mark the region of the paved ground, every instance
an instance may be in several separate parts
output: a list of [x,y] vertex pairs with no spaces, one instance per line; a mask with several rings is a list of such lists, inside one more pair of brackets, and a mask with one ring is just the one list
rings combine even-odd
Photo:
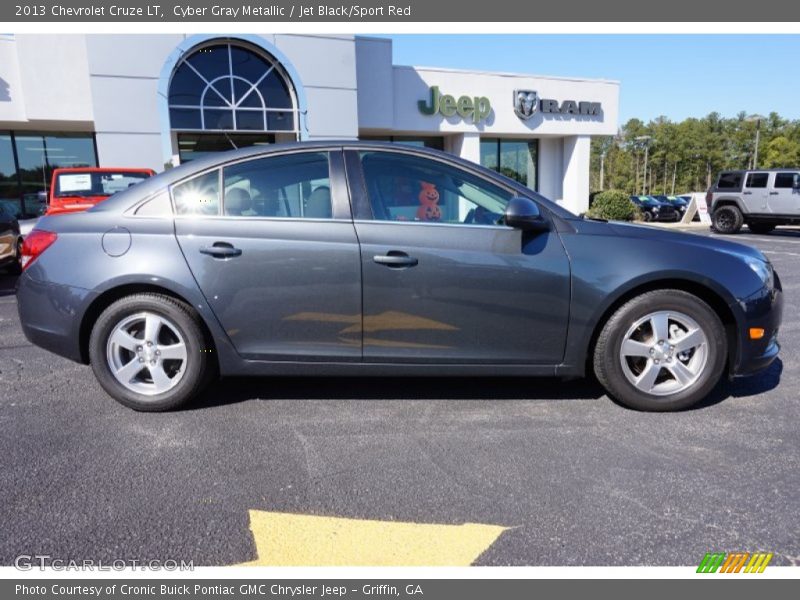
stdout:
[[[169,414],[138,414],[112,402],[95,382],[90,369],[58,358],[28,344],[18,326],[12,278],[0,275],[0,564],[10,564],[18,554],[47,554],[67,559],[191,559],[197,564],[230,564],[255,560],[263,543],[251,535],[249,510],[443,525],[475,523],[509,528],[487,539],[476,565],[696,565],[707,551],[774,551],[773,564],[800,564],[800,339],[800,231],[763,236],[740,235],[735,240],[762,248],[777,267],[787,295],[782,360],[761,376],[724,385],[701,408],[677,414],[645,414],[627,410],[609,401],[596,383],[541,380],[324,379],[230,380],[218,384],[191,410]],[[318,521],[311,519],[299,535],[312,535]],[[335,532],[326,541],[336,547]]]

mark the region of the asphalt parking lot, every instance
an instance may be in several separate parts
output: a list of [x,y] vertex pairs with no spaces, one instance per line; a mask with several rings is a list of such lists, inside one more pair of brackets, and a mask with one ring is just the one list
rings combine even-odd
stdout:
[[[111,401],[95,381],[89,367],[71,363],[30,345],[19,330],[13,277],[0,274],[0,564],[11,565],[19,554],[44,554],[65,559],[184,559],[199,565],[230,565],[256,560],[272,542],[333,548],[339,556],[350,556],[352,540],[330,524],[375,521],[428,525],[407,530],[407,540],[428,535],[461,544],[435,527],[468,523],[500,526],[481,530],[474,565],[695,565],[710,551],[766,551],[774,553],[773,564],[800,564],[800,330],[800,230],[761,236],[739,234],[734,241],[758,246],[772,260],[783,281],[786,300],[780,361],[757,377],[725,383],[699,408],[676,414],[647,414],[627,410],[608,400],[596,382],[535,379],[234,379],[220,382],[189,410],[164,414],[138,414]],[[295,518],[278,540],[262,539],[252,517],[278,513]],[[404,541],[392,556],[404,564],[413,553],[426,558],[414,543]]]

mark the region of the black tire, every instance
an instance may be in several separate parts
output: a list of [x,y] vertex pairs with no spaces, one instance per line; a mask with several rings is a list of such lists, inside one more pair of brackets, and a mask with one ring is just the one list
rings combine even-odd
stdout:
[[[700,298],[680,290],[667,289],[648,292],[634,298],[623,305],[606,322],[597,340],[593,356],[594,370],[598,380],[613,398],[629,408],[646,411],[669,411],[685,409],[697,403],[707,396],[718,383],[726,367],[728,350],[726,332],[716,313]],[[628,329],[640,319],[656,311],[676,311],[691,317],[703,330],[708,341],[708,352],[705,365],[694,382],[689,387],[670,395],[657,395],[646,393],[634,386],[624,374],[621,355],[622,342]]]
[[769,234],[774,230],[776,226],[771,224],[761,223],[748,223],[748,228],[752,233],[757,234]]
[[744,219],[742,214],[738,207],[734,205],[725,205],[716,209],[712,215],[712,222],[714,230],[722,234],[733,234],[738,233],[744,223]]
[[[137,411],[154,412],[172,410],[184,405],[201,393],[216,375],[216,364],[210,351],[211,346],[206,339],[198,318],[190,307],[169,296],[153,293],[142,293],[125,297],[115,302],[103,311],[93,326],[89,343],[90,362],[97,380],[107,393],[122,404]],[[154,313],[169,320],[179,331],[185,343],[187,358],[181,369],[183,373],[178,383],[165,392],[155,395],[142,394],[127,388],[113,375],[107,354],[107,344],[109,337],[122,320],[142,312]]]
[[22,241],[21,239],[17,241],[16,248],[15,260],[7,268],[7,273],[14,275],[19,275],[22,271],[22,266],[21,262],[22,256]]
[[648,211],[644,211],[642,215],[642,217],[645,222],[649,222],[653,220],[652,214]]

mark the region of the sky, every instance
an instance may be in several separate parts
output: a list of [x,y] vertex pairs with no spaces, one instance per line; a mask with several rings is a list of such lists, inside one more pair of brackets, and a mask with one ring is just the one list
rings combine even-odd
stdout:
[[773,110],[785,118],[800,119],[800,35],[577,35],[392,35],[393,44],[394,64],[606,79],[620,81],[620,125],[634,117],[647,121],[662,115],[676,121],[689,117],[701,117],[715,111],[732,118],[740,112],[768,115]]

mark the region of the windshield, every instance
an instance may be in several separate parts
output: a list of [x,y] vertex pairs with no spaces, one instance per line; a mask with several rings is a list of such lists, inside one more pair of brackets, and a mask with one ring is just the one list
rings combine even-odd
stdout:
[[109,196],[126,189],[148,178],[149,174],[145,172],[141,172],[120,170],[112,172],[67,172],[58,174],[54,197],[86,197]]

